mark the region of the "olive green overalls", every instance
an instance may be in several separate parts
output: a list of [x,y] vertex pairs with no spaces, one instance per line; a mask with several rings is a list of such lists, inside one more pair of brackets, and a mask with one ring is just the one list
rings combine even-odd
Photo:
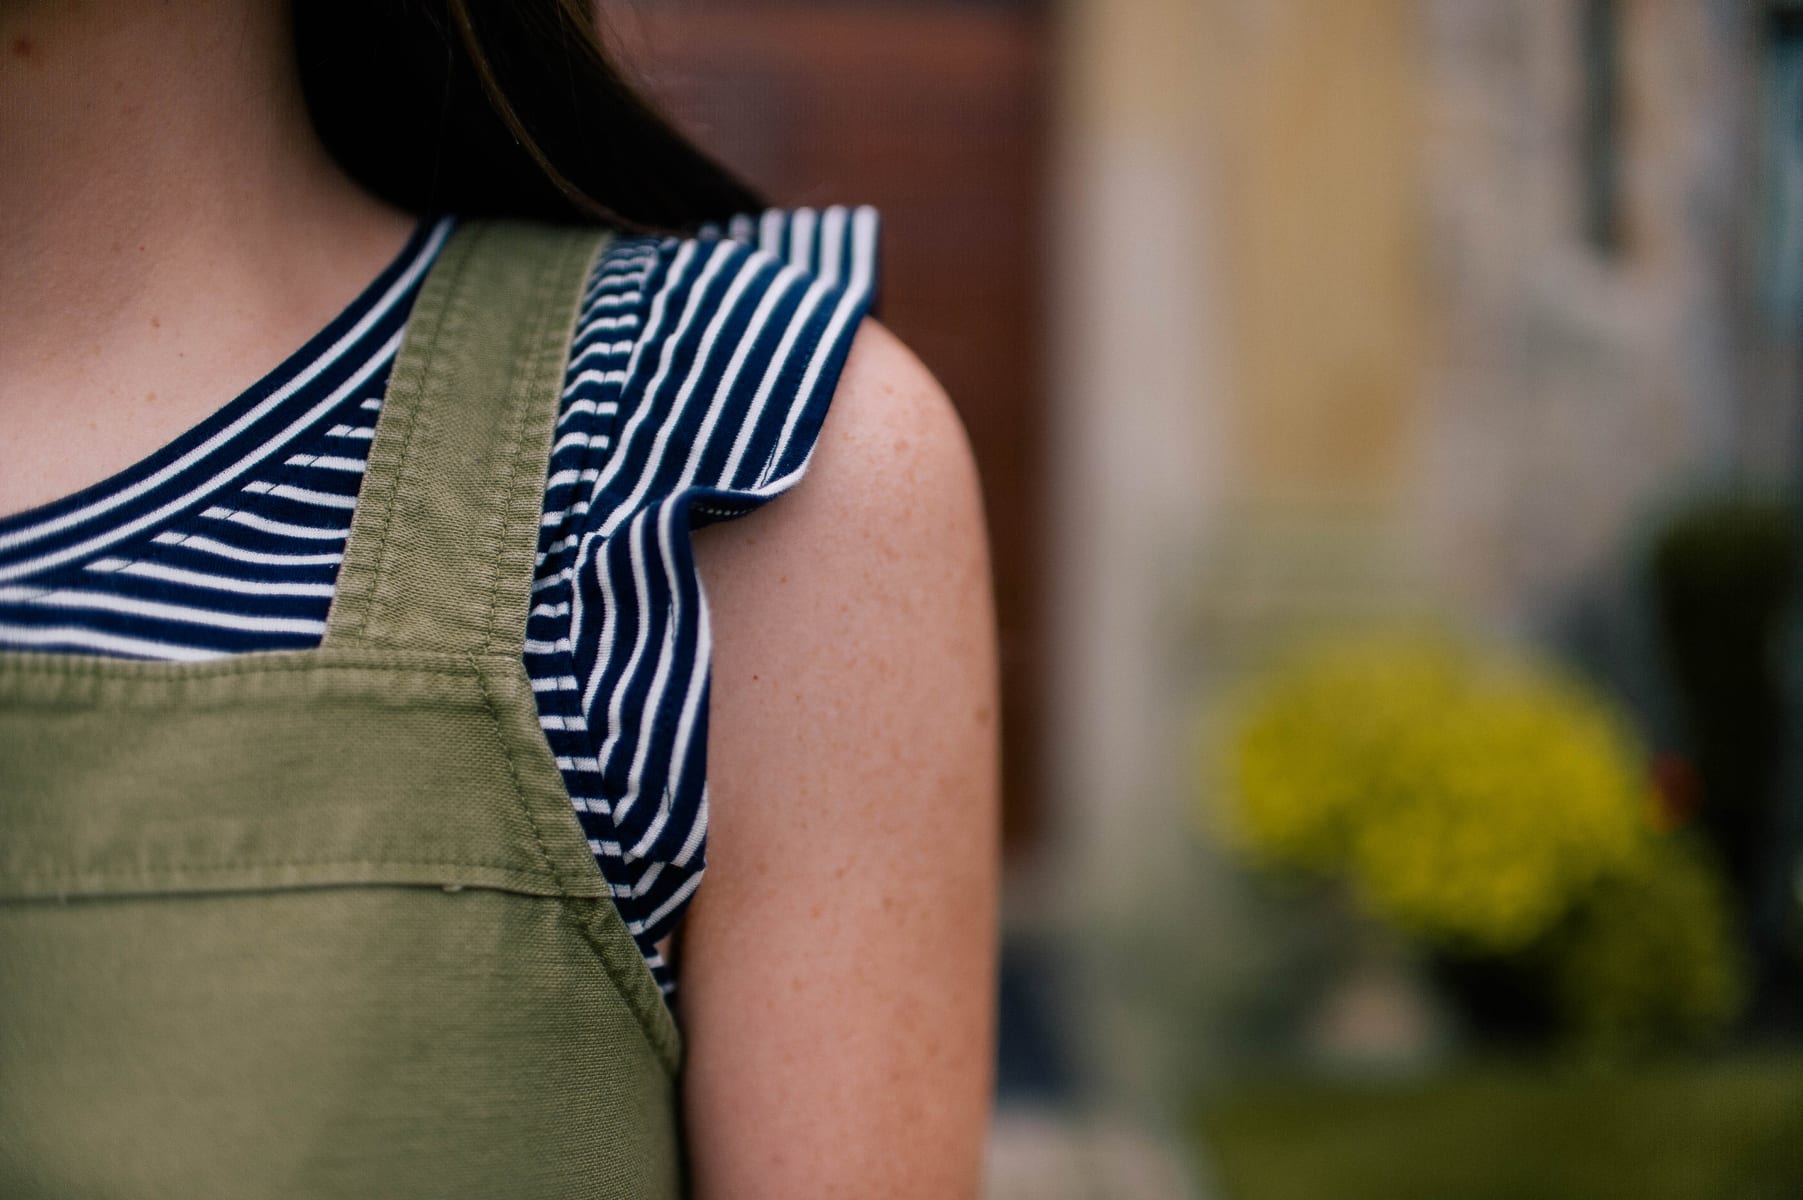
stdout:
[[606,235],[472,222],[452,236],[420,293],[383,405],[322,646],[175,664],[33,653],[0,654],[0,1197],[676,1197],[682,1189],[675,1093],[679,1035],[644,961],[611,902],[545,740],[522,655],[548,455],[579,293]]

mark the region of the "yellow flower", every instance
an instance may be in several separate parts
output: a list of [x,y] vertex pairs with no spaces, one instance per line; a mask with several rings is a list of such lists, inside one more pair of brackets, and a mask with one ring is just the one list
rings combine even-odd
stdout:
[[1387,637],[1333,646],[1265,680],[1240,722],[1229,755],[1235,839],[1260,862],[1343,876],[1370,910],[1405,931],[1472,951],[1505,951],[1523,946],[1546,931],[1597,878],[1628,869],[1648,851],[1652,788],[1635,744],[1603,699],[1547,668],[1486,660],[1436,639]]

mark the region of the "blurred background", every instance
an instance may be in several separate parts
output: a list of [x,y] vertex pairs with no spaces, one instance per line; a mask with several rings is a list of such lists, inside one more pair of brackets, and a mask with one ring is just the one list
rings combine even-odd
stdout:
[[783,206],[870,202],[886,217],[882,315],[941,377],[965,416],[986,480],[1005,662],[1007,863],[1000,1103],[990,1152],[993,1197],[1796,1199],[1803,1196],[1803,574],[1803,2],[1763,0],[607,0],[602,11],[625,57],[693,134]]

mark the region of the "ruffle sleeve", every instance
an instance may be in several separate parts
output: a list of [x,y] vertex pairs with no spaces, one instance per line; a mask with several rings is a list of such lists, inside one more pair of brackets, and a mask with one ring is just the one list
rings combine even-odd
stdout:
[[617,907],[667,991],[672,982],[654,944],[673,928],[704,874],[708,823],[707,738],[711,636],[706,602],[689,538],[697,526],[750,513],[802,479],[857,327],[876,296],[878,217],[870,209],[770,210],[685,239],[624,238],[611,245],[595,269],[578,318],[550,472],[527,654],[546,732]]

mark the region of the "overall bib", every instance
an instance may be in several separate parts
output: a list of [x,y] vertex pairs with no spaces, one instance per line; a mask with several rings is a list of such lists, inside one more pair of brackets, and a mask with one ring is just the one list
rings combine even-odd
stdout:
[[682,1189],[675,1088],[680,1037],[639,950],[614,909],[546,743],[522,657],[548,455],[580,289],[606,235],[469,222],[452,237],[423,287],[390,379],[322,645],[181,664],[31,653],[0,654],[0,1197],[677,1197]]

